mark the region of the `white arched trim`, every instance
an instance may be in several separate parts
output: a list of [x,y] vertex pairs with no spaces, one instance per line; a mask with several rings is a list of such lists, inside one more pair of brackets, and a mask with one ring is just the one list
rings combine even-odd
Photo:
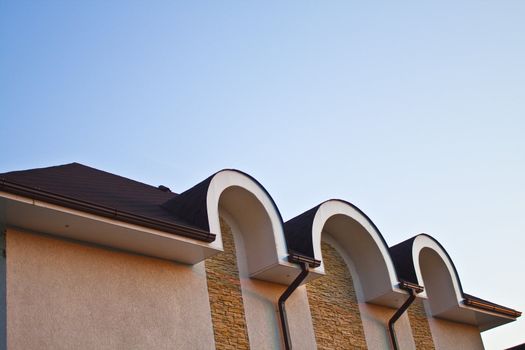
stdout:
[[[312,239],[315,259],[322,261],[321,242],[321,235],[326,231],[344,249],[346,254],[353,260],[362,288],[365,301],[374,302],[392,304],[392,300],[388,300],[385,296],[397,290],[396,286],[398,282],[394,266],[390,256],[388,248],[379,231],[366,215],[350,203],[340,200],[330,200],[321,204],[317,210],[312,225]],[[320,274],[324,274],[324,263],[314,270]]]
[[284,233],[282,219],[273,201],[267,192],[256,180],[241,172],[234,170],[222,170],[214,175],[209,185],[206,200],[209,228],[211,233],[217,234],[216,242],[211,243],[222,250],[222,239],[220,225],[219,207],[228,212],[236,220],[240,227],[243,235],[250,277],[280,283],[289,283],[295,276],[299,267],[287,261],[288,254]]
[[[515,320],[518,313],[514,310],[503,307],[508,312],[498,313],[491,309],[470,306],[465,304],[467,298],[473,299],[464,294],[457,271],[450,257],[438,241],[426,234],[420,234],[414,238],[412,245],[412,256],[414,269],[418,283],[426,289],[420,296],[426,298],[433,317],[474,325],[483,331]],[[489,302],[484,301],[480,304]]]
[[[426,287],[422,272],[422,259],[424,259],[422,253],[424,249],[428,249],[434,252],[441,260],[446,269],[449,276],[452,288],[453,294],[455,298],[455,304],[459,304],[463,299],[460,281],[455,268],[449,256],[444,249],[435,239],[428,235],[424,234],[420,234],[415,239],[412,246],[412,254],[414,267],[417,279],[419,285]],[[429,297],[426,290],[420,295],[423,297]],[[432,278],[432,276],[427,276],[427,278]]]

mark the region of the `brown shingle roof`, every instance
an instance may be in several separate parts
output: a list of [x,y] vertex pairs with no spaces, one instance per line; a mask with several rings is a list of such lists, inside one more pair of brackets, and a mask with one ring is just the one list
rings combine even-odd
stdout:
[[[81,203],[74,209],[82,209],[82,204],[87,208],[102,208],[101,214],[115,212],[110,217],[130,222],[124,218],[136,217],[140,221],[144,219],[142,224],[149,222],[153,225],[144,225],[151,227],[156,224],[166,227],[166,231],[170,232],[169,227],[173,226],[174,231],[178,226],[200,231],[164,208],[162,204],[177,196],[175,193],[164,191],[156,187],[76,163],[44,168],[16,171],[0,174],[0,188],[8,192],[31,196],[41,195],[40,199],[46,201],[46,198],[56,204],[61,204],[67,207],[72,207],[72,203]],[[203,232],[203,237],[211,234]],[[141,223],[136,221],[132,223]]]

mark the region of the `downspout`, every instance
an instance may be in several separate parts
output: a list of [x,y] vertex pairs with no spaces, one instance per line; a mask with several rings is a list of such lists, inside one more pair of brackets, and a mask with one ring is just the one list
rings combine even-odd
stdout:
[[316,267],[320,266],[320,261],[312,259],[311,258],[296,254],[291,254],[287,257],[290,262],[299,264],[301,267],[301,272],[295,279],[288,287],[280,297],[278,301],[279,314],[280,318],[281,328],[284,340],[285,350],[291,350],[292,348],[291,340],[287,318],[285,306],[285,302],[304,280],[307,276],[309,272],[309,267]]
[[403,281],[398,285],[402,289],[408,291],[409,295],[408,299],[402,305],[389,320],[388,325],[391,340],[392,344],[394,350],[399,350],[398,345],[394,327],[396,322],[409,307],[415,299],[417,294],[421,293],[424,290],[422,286],[404,281]]

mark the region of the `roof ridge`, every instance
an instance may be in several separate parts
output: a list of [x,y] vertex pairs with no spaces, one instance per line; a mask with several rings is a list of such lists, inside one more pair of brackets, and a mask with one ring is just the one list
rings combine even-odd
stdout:
[[41,167],[26,169],[14,170],[0,173],[0,177],[1,176],[9,174],[25,172],[32,171],[36,171],[49,169],[62,167],[65,166],[77,164],[78,165],[83,165],[81,164],[76,162],[73,162],[64,164],[49,166]]
[[[77,162],[70,162],[72,163],[61,164],[47,167],[18,170],[4,173],[0,173],[0,178],[5,175],[9,175],[17,173],[25,173],[37,171],[43,171],[60,168],[65,169],[72,166],[81,167],[86,169],[90,171],[96,172],[102,174],[108,175],[128,181],[138,185],[147,186],[153,189],[160,190],[157,186],[146,183],[132,179],[128,177],[123,176],[110,172],[103,170],[87,165]],[[170,193],[177,194],[172,192]]]

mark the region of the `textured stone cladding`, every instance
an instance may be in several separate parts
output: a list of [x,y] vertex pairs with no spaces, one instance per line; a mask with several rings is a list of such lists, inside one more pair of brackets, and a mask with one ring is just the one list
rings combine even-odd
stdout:
[[408,310],[408,314],[412,332],[414,341],[416,346],[416,350],[420,350],[435,349],[430,328],[423,302],[420,298],[416,298]]
[[231,229],[225,221],[221,218],[221,229],[224,252],[220,253],[205,261],[208,288],[216,349],[249,349],[249,343],[244,311],[243,303],[235,250],[235,245]]
[[308,299],[309,301],[318,349],[366,349],[366,341],[356,296],[351,275],[343,259],[334,248],[325,242],[322,242],[322,252],[326,275],[307,284]]

